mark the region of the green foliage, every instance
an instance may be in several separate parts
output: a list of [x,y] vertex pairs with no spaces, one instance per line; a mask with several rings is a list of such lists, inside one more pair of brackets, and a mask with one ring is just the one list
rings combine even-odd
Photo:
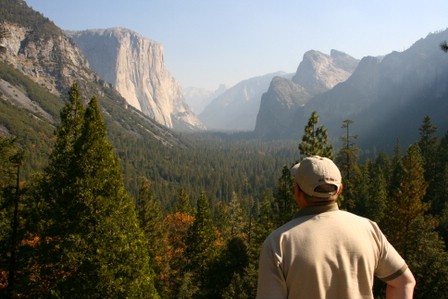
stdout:
[[19,211],[20,187],[18,184],[20,176],[20,169],[23,159],[23,151],[17,146],[15,138],[8,138],[0,136],[0,272],[8,275],[8,288],[6,291],[10,297],[14,293],[16,277],[16,273],[18,269],[17,254],[19,235]]
[[345,129],[346,134],[340,138],[343,145],[337,154],[335,161],[339,168],[344,179],[344,193],[342,203],[342,208],[349,208],[354,209],[354,195],[356,186],[363,183],[359,179],[361,175],[360,170],[358,163],[360,149],[356,146],[355,141],[358,137],[356,135],[352,135],[350,131],[353,121],[349,120],[344,120],[341,128]]
[[280,226],[291,220],[298,209],[297,203],[295,201],[293,191],[294,186],[293,183],[293,178],[290,172],[290,167],[284,166],[282,170],[282,175],[278,181],[277,187],[273,197],[274,197],[273,204],[273,213],[272,217],[276,227]]
[[[12,104],[13,100],[5,98],[5,95],[0,94],[0,127],[5,127],[9,134],[17,137],[17,144],[28,151],[24,158],[22,174],[25,179],[31,177],[33,173],[44,168],[47,159],[53,145],[52,134],[53,136],[53,125],[44,119],[37,117],[25,117],[30,115],[29,111]],[[63,105],[59,99],[32,81],[24,75],[7,64],[0,62],[0,78],[8,82],[21,89],[29,98],[37,103],[56,120],[59,120],[58,114]]]
[[146,240],[148,244],[148,252],[150,260],[150,268],[154,270],[155,274],[155,282],[158,293],[160,294],[162,298],[166,298],[166,296],[169,292],[168,287],[163,279],[160,279],[170,270],[168,266],[169,261],[166,255],[166,249],[168,246],[168,233],[166,225],[164,221],[164,214],[161,205],[152,193],[150,183],[146,181],[142,183],[139,194],[139,195],[136,201],[137,213],[140,225],[145,235]]
[[[217,237],[215,228],[212,221],[211,216],[208,198],[206,197],[205,193],[201,193],[197,203],[195,219],[188,231],[186,238],[186,243],[187,247],[186,252],[187,264],[185,270],[194,274],[195,280],[199,289],[204,292],[206,291],[205,287],[211,263],[215,258],[217,254]],[[207,296],[203,292],[200,296]]]
[[[140,297],[142,289],[155,295],[154,281],[158,292],[164,298],[255,298],[258,256],[263,241],[269,233],[292,216],[296,207],[292,198],[292,181],[288,167],[298,154],[293,142],[270,142],[237,138],[223,134],[188,134],[170,139],[173,143],[169,144],[142,137],[142,125],[132,111],[123,112],[120,101],[102,98],[100,107],[94,98],[85,112],[77,84],[68,93],[69,100],[59,117],[54,113],[63,103],[31,83],[29,87],[12,69],[0,68],[0,75],[13,81],[35,101],[61,123],[56,130],[56,142],[49,137],[53,129],[50,124],[24,117],[27,111],[0,100],[0,119],[2,125],[15,135],[18,145],[26,150],[24,169],[30,188],[23,196],[19,208],[20,216],[18,257],[16,266],[20,268],[16,286],[18,295],[60,297],[74,288],[80,290],[78,295],[99,294],[111,297]],[[399,145],[393,157],[381,153],[371,159],[358,160],[358,151],[349,130],[353,124],[345,121],[344,145],[336,159],[343,173],[345,187],[342,208],[370,218],[379,223],[391,241],[404,255],[418,281],[416,298],[442,298],[446,294],[447,260],[445,243],[448,238],[448,206],[444,195],[448,193],[448,132],[443,139],[436,138],[430,118],[425,118],[420,132],[421,139],[402,156]],[[12,190],[11,178],[0,176],[2,206],[0,226],[2,242],[11,236]],[[320,153],[321,148],[328,148],[325,130],[314,130],[318,120],[317,114],[311,117],[308,130],[322,136],[308,139],[301,146],[311,154]],[[1,282],[6,280],[9,243],[1,243]],[[115,120],[109,116],[116,112],[123,120]],[[3,158],[9,156],[2,153],[0,164],[8,165]],[[33,176],[39,170],[44,170],[43,175]],[[128,192],[135,198],[136,210]],[[106,112],[103,121],[100,111]]]
[[225,248],[221,252],[217,260],[213,262],[210,268],[207,280],[208,298],[223,298],[223,294],[228,287],[230,287],[231,283],[236,283],[236,280],[240,280],[241,276],[245,274],[245,271],[249,264],[249,259],[247,250],[247,246],[244,240],[239,237],[234,237],[228,241]]
[[[71,99],[61,114],[62,123],[58,129],[56,145],[44,180],[41,185],[41,200],[46,201],[46,208],[41,212],[42,241],[39,247],[40,283],[47,283],[47,289],[43,295],[48,296],[52,293],[58,296],[76,298],[124,297],[137,298],[144,296],[157,296],[153,283],[153,274],[151,273],[146,241],[138,222],[134,204],[125,189],[118,160],[114,153],[113,148],[106,136],[106,128],[100,113],[96,99],[92,98],[85,112],[81,108],[77,86],[73,85],[69,95]],[[44,290],[38,285],[31,290]],[[53,194],[48,190],[52,188],[58,189]],[[58,169],[59,173],[52,173]]]
[[[419,146],[411,145],[408,150],[407,155],[403,157],[402,163],[397,164],[398,183],[392,194],[387,216],[383,222],[384,229],[390,241],[408,263],[417,280],[417,286],[415,298],[443,298],[447,293],[448,256],[444,249],[444,245],[435,230],[437,223],[433,216],[427,214],[430,204],[422,202],[428,185],[424,178],[423,160]],[[426,271],[430,268],[432,272]]]
[[317,155],[333,159],[333,148],[331,144],[329,144],[328,137],[328,133],[326,128],[322,126],[317,126],[319,119],[317,112],[313,111],[309,119],[307,124],[304,129],[304,134],[303,134],[301,143],[299,145],[299,150],[301,158]]
[[50,35],[54,35],[60,32],[60,29],[51,21],[47,18],[44,18],[41,13],[33,10],[28,7],[25,1],[21,0],[0,0],[0,15],[4,21],[10,22],[22,25],[23,27],[30,28],[34,34],[35,37],[45,37]]

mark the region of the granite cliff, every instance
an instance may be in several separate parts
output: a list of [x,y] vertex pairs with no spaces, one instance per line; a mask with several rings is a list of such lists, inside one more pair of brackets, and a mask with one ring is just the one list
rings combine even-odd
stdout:
[[295,74],[291,80],[286,78],[276,77],[272,80],[267,92],[262,95],[254,132],[257,137],[264,138],[289,138],[294,127],[300,127],[304,124],[303,119],[303,115],[298,118],[297,114],[309,101],[312,97],[330,90],[343,81],[348,79],[358,64],[358,60],[344,53],[334,50],[328,55],[314,50],[310,50],[304,54],[302,62],[299,65]]
[[392,151],[398,140],[402,144],[409,144],[418,139],[419,129],[425,116],[431,117],[432,121],[439,129],[439,134],[445,133],[448,128],[448,119],[445,114],[448,109],[448,55],[441,50],[440,45],[443,41],[448,40],[448,30],[429,34],[424,38],[417,41],[407,49],[401,52],[392,52],[382,57],[375,57],[369,56],[362,58],[353,74],[345,81],[329,91],[315,96],[304,109],[301,113],[309,116],[312,111],[317,111],[321,118],[322,123],[328,128],[330,134],[334,136],[341,136],[340,126],[343,120],[349,119],[353,121],[353,129],[359,137],[358,144],[365,148],[379,148]]
[[182,90],[179,84],[167,70],[164,64],[163,47],[158,43],[148,39],[133,31],[122,28],[108,28],[110,29],[87,30],[67,33],[82,50],[92,69],[108,82],[110,82],[129,104],[161,124],[178,131],[190,131],[205,128],[185,102]]
[[[109,129],[114,134],[122,134],[122,138],[137,138],[169,145],[178,145],[182,143],[172,131],[156,122],[139,111],[129,106],[121,95],[91,69],[88,61],[80,49],[64,32],[48,19],[28,6],[25,1],[1,1],[0,12],[0,29],[2,33],[0,41],[1,50],[0,61],[2,65],[1,74],[2,84],[1,98],[17,115],[13,117],[25,119],[29,118],[41,120],[47,128],[57,125],[59,109],[67,98],[67,93],[71,85],[76,81],[82,93],[84,103],[94,96],[97,97]],[[18,135],[27,135],[23,127],[16,127],[18,122],[6,124],[11,115],[5,115],[6,111],[0,111],[0,127],[7,128],[2,130],[5,134]],[[36,93],[37,89],[45,89],[39,91],[40,102],[36,100]]]

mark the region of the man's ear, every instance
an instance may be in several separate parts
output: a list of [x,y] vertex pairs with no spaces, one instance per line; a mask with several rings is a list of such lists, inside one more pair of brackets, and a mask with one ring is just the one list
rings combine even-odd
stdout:
[[343,189],[343,185],[341,182],[341,186],[340,184],[338,191],[337,192],[338,195],[342,193]]

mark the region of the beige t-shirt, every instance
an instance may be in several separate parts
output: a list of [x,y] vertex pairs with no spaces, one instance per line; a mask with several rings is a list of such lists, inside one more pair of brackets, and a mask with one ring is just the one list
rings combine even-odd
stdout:
[[372,289],[374,276],[386,281],[397,277],[408,268],[405,262],[382,233],[376,223],[368,219],[340,210],[335,202],[328,205],[309,207],[301,210],[295,218],[275,231],[265,240],[260,257],[257,295],[257,299],[326,299],[339,298],[344,299],[373,298]]

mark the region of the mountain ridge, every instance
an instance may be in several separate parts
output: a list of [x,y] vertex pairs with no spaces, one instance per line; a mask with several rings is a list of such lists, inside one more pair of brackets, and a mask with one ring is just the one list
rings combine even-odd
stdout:
[[[31,101],[35,102],[35,98],[29,96],[32,91],[42,95],[46,92],[36,89],[44,89],[53,96],[40,96],[40,98],[51,98],[43,109],[58,120],[59,109],[67,98],[67,93],[72,83],[77,82],[83,93],[84,104],[95,95],[98,99],[109,129],[134,138],[145,138],[171,146],[184,146],[182,141],[172,132],[136,110],[129,107],[124,99],[106,82],[97,74],[90,69],[88,62],[82,52],[64,32],[41,14],[28,7],[24,1],[9,1],[1,0],[0,13],[3,20],[0,25],[5,34],[2,39],[4,49],[0,56],[1,61],[5,64],[2,68],[2,79],[12,86],[24,91]],[[18,128],[14,128],[9,125],[9,131],[13,134],[26,134],[22,132],[17,132]],[[46,126],[54,127],[55,123],[47,122]],[[30,80],[40,88],[35,87],[27,80]],[[4,115],[4,119],[8,119],[11,115]],[[16,103],[17,107],[21,107],[21,103]],[[9,99],[15,101],[14,97]]]
[[305,125],[300,120],[304,118],[304,114],[298,117],[296,110],[301,111],[314,96],[332,89],[336,85],[348,79],[358,63],[358,60],[340,51],[332,50],[330,55],[314,50],[310,50],[304,54],[295,74],[291,80],[284,78],[275,77],[272,81],[267,92],[262,95],[254,133],[259,138],[267,139],[274,138],[286,138],[297,137],[297,134],[292,133],[294,127]]
[[198,116],[201,121],[205,124],[208,130],[227,131],[253,131],[255,127],[256,117],[259,109],[261,96],[268,88],[273,77],[284,77],[291,76],[286,73],[281,71],[250,78],[242,81],[229,88],[210,102]]
[[201,130],[205,128],[200,121],[185,102],[182,89],[178,83],[165,67],[164,62],[163,46],[158,43],[144,37],[140,34],[125,28],[116,27],[104,29],[91,29],[80,31],[70,31],[66,32],[82,50],[93,70],[104,79],[112,84],[117,91],[123,96],[130,105],[166,127],[179,131],[188,131]]

